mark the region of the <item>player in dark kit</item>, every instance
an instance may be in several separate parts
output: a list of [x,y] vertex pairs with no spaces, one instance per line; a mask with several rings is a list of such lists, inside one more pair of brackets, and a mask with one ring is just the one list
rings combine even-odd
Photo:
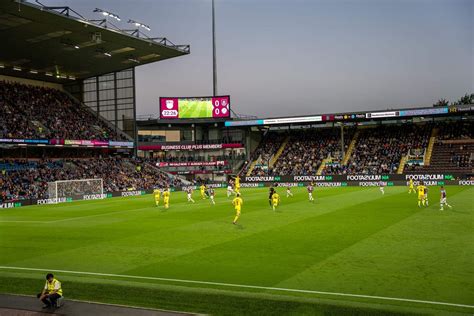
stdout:
[[272,187],[270,187],[269,192],[269,204],[272,208],[272,199],[274,192],[275,194],[275,189]]

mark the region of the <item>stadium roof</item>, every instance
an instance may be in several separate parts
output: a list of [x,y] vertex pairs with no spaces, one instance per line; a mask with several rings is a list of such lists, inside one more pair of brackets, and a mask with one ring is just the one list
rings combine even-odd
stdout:
[[0,52],[0,74],[61,83],[76,79],[82,79],[125,69],[166,59],[189,54],[189,45],[175,45],[165,38],[155,38],[145,37],[139,30],[120,30],[114,25],[103,20],[89,20],[68,7],[47,7],[16,0],[1,0],[0,5],[0,35],[2,48]]

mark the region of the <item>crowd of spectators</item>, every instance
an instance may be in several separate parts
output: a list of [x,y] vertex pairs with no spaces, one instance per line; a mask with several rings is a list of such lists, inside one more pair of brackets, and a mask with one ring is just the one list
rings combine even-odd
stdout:
[[103,121],[83,106],[74,100],[66,93],[56,89],[28,85],[4,81],[0,81],[0,124],[0,137],[7,138],[17,138],[26,139],[31,138],[103,140],[125,140],[124,136],[116,132]]
[[182,182],[179,178],[168,175],[160,171],[149,161],[136,158],[117,157],[86,159],[75,159],[24,161],[19,160],[13,161],[4,161],[0,163],[4,167],[0,169],[0,200],[5,201],[23,199],[29,199],[48,198],[48,182],[63,180],[96,179],[103,178],[104,192],[122,191],[131,189],[138,190],[146,190],[156,187],[175,186],[181,186]]
[[471,121],[450,121],[446,122],[438,122],[433,126],[438,129],[436,139],[431,156],[429,165],[417,164],[405,167],[405,172],[472,172],[474,153],[474,134]]
[[241,173],[245,175],[250,167],[252,161],[257,160],[259,161],[259,165],[254,167],[252,172],[252,176],[265,174],[266,170],[260,165],[267,165],[272,157],[277,153],[287,135],[286,133],[268,132],[261,141],[252,155],[250,162],[245,165]]
[[463,153],[453,154],[451,158],[451,164],[452,164],[459,168],[472,168],[473,153],[471,152],[465,152]]
[[353,152],[349,161],[349,165],[345,167],[345,173],[372,174],[385,174],[396,173],[402,156],[406,155],[410,149],[422,149],[427,147],[433,126],[432,124],[407,124],[403,125],[382,125],[375,128],[370,128],[362,129]]
[[437,126],[439,130],[438,131],[437,139],[442,141],[443,140],[459,140],[474,139],[474,131],[472,127],[472,122],[446,122],[444,123],[439,123]]
[[[316,129],[293,131],[290,135],[289,141],[284,150],[273,167],[269,170],[269,174],[276,175],[306,175],[315,174],[324,159],[330,157],[339,160],[342,155],[341,150],[341,135],[339,129],[328,128],[326,129]],[[354,132],[350,130],[345,133],[344,150],[346,150]]]
[[[341,138],[339,130],[334,128],[291,131],[289,141],[283,152],[272,167],[264,163],[259,164],[252,170],[252,175],[307,175],[316,173],[324,158],[330,158],[329,162],[322,171],[322,175],[329,174],[383,174],[396,173],[401,159],[410,150],[419,150],[423,152],[427,147],[432,130],[435,125],[430,123],[422,124],[380,125],[370,128],[361,128],[353,151],[346,166],[342,164]],[[255,161],[259,156],[265,163],[265,157],[273,156],[280,146],[283,138],[270,137],[264,139],[253,155]],[[345,131],[344,144],[344,151],[347,151],[348,146],[356,130],[350,129]],[[466,137],[472,132],[468,127],[457,130],[452,124],[445,127],[450,131],[460,133]],[[462,165],[467,158],[461,156],[459,160]]]

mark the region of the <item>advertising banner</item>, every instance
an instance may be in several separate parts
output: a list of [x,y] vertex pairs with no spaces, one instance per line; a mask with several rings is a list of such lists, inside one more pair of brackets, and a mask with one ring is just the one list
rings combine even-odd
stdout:
[[38,146],[44,145],[57,146],[83,146],[106,147],[118,147],[133,148],[134,144],[133,142],[117,141],[90,140],[79,140],[57,139],[14,139],[0,138],[0,143],[15,144],[37,145]]
[[169,150],[208,150],[217,149],[238,148],[242,148],[245,146],[240,143],[225,143],[223,144],[193,144],[171,145],[142,145],[137,148],[140,150]]
[[228,162],[226,161],[208,161],[204,162],[160,162],[156,165],[159,167],[183,167],[202,166],[223,166],[228,164]]
[[375,174],[371,175],[367,174],[331,175],[293,175],[277,176],[258,176],[242,177],[242,182],[312,182],[335,181],[407,181],[412,178],[415,181],[423,181],[434,180],[438,181],[443,180],[453,180],[466,178],[464,174],[425,174],[421,173],[419,174]]

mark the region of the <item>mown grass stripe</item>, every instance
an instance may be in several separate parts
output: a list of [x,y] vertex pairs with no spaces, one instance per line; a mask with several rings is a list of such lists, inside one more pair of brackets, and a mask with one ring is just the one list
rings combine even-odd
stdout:
[[291,292],[334,296],[360,298],[378,300],[391,301],[406,302],[423,304],[459,307],[474,309],[474,305],[456,304],[457,303],[442,302],[404,298],[366,295],[361,294],[343,293],[331,292],[312,290],[307,290],[287,288],[261,286],[216,282],[208,281],[188,280],[154,277],[142,276],[126,275],[103,273],[62,270],[20,267],[0,266],[0,269],[12,270],[35,271],[50,272],[70,274],[84,275],[110,277],[132,279],[138,279],[182,283],[195,284],[210,285],[226,287],[254,289],[287,292]]

